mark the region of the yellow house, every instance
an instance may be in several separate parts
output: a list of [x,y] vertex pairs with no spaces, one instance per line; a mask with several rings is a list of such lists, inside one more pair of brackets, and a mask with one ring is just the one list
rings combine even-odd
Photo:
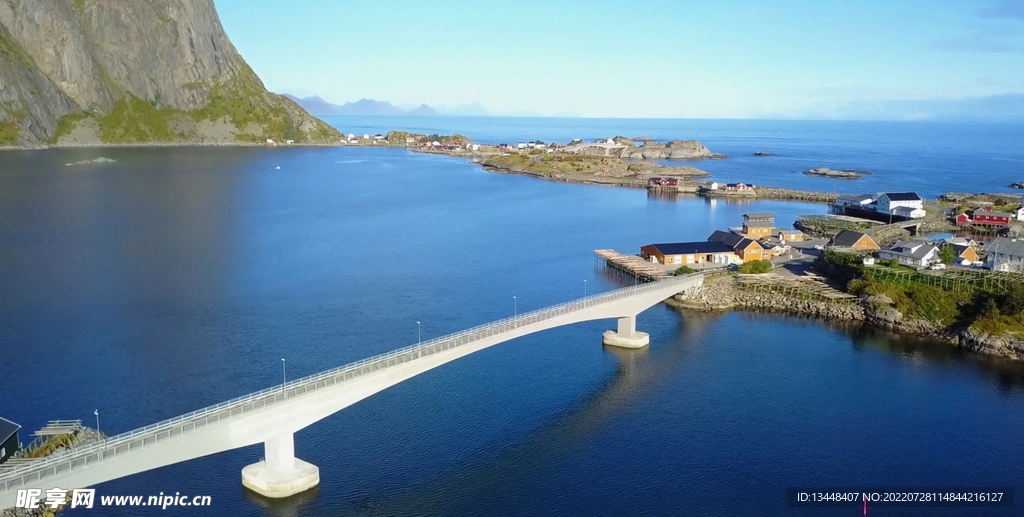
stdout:
[[691,265],[707,263],[716,264],[729,264],[739,262],[735,252],[730,246],[720,242],[712,242],[700,241],[698,242],[670,243],[654,244],[643,246],[640,250],[640,256],[649,262],[670,265]]
[[951,247],[954,251],[956,257],[960,260],[968,260],[972,262],[976,262],[980,261],[980,257],[975,247],[968,244],[948,244],[947,246]]
[[742,230],[745,235],[752,238],[758,238],[771,236],[774,228],[774,214],[770,213],[752,213],[743,215],[743,225]]
[[863,233],[849,230],[843,230],[835,236],[830,244],[839,247],[846,247],[862,251],[879,251],[880,247],[871,237]]
[[797,230],[793,230],[779,229],[778,234],[779,240],[785,242],[802,242],[804,239],[804,235],[801,231]]
[[729,232],[715,231],[708,239],[709,242],[720,242],[730,247],[734,252],[742,261],[755,260],[769,260],[773,255],[772,251],[764,248],[758,241]]

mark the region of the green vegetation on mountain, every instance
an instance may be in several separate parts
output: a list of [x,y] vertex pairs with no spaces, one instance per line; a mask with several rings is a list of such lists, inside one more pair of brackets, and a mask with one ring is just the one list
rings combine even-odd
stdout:
[[[222,28],[212,0],[196,0],[184,3],[152,0],[67,0],[47,2],[36,0],[7,0],[0,12],[0,123],[0,142],[6,145],[93,145],[102,144],[263,142],[267,139],[315,143],[338,142],[341,133],[308,114],[290,99],[267,91],[261,81],[236,51]],[[59,54],[51,50],[56,40],[62,44]],[[3,108],[9,105],[20,105],[20,112]]]

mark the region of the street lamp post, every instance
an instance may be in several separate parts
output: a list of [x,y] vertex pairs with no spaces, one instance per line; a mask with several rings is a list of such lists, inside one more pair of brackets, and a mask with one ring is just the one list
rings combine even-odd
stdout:
[[285,358],[281,358],[282,364],[282,380],[283,378],[282,387],[282,393],[284,393],[285,386],[286,382],[286,362]]
[[517,297],[515,296],[513,296],[514,304],[514,316],[518,317],[517,316],[518,314],[517,303]]
[[94,409],[94,414],[96,418],[96,429],[98,433],[100,430],[100,421],[98,409]]
[[587,280],[585,279],[583,280],[584,288],[584,299],[587,295]]
[[421,344],[421,322],[416,320],[417,326],[418,344]]

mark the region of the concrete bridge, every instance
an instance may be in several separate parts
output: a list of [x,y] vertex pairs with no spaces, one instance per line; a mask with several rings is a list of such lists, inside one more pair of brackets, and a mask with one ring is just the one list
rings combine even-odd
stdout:
[[462,357],[509,340],[556,327],[592,320],[617,318],[617,330],[604,332],[604,344],[634,348],[646,346],[650,337],[634,328],[637,314],[678,293],[691,293],[703,284],[703,275],[692,274],[606,292],[479,326],[292,381],[112,437],[101,443],[0,471],[0,509],[15,506],[18,489],[82,488],[160,467],[232,449],[264,443],[266,459],[242,469],[242,484],[267,497],[287,497],[319,484],[319,468],[294,457],[294,433],[338,411],[398,383]]
[[914,235],[920,235],[922,225],[944,221],[944,216],[931,216],[926,218],[914,219],[910,219],[872,227],[863,232],[867,234],[876,240],[885,240],[889,238],[899,238],[900,230],[905,230]]

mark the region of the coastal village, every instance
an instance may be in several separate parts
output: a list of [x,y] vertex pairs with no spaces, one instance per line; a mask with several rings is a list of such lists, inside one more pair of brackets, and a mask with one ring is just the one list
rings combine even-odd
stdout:
[[[598,262],[639,281],[654,281],[680,274],[702,274],[706,281],[698,294],[687,299],[677,296],[667,302],[681,309],[712,311],[736,309],[790,313],[827,319],[865,322],[879,328],[926,336],[979,353],[1024,361],[1024,302],[1014,297],[1024,292],[1024,203],[1018,195],[948,193],[930,201],[916,192],[894,191],[852,195],[787,189],[741,182],[711,182],[709,173],[691,165],[665,165],[651,161],[692,161],[726,159],[695,140],[656,141],[641,137],[619,137],[552,143],[535,140],[497,144],[478,144],[461,135],[426,135],[391,130],[385,134],[346,135],[343,145],[397,147],[419,152],[467,159],[491,172],[524,175],[550,180],[647,189],[652,197],[675,199],[697,196],[742,201],[766,199],[827,204],[827,213],[802,215],[791,223],[780,223],[772,213],[750,212],[730,227],[716,229],[703,240],[671,240],[638,244],[634,250],[595,249]],[[873,172],[816,168],[803,171],[805,175],[851,180]],[[758,150],[754,156],[774,156]]]

